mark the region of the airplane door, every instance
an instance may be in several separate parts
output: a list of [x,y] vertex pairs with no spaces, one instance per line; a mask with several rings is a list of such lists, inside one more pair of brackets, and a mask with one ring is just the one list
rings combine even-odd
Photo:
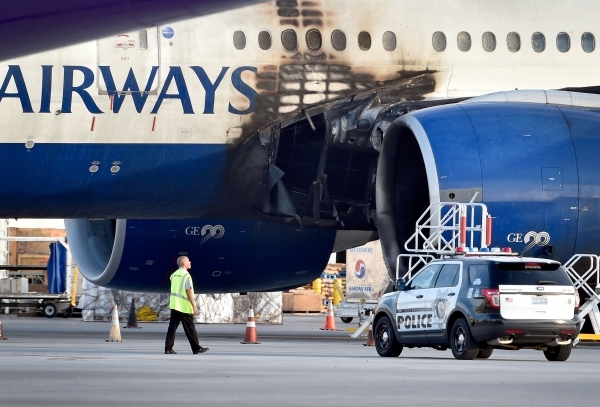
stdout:
[[455,307],[461,284],[461,274],[462,262],[446,262],[441,269],[427,294],[425,307],[429,310],[426,328],[428,341],[432,343],[440,343],[444,341],[444,333],[447,326],[447,322],[449,314]]
[[426,342],[425,328],[427,324],[427,319],[426,298],[434,279],[442,264],[433,264],[424,268],[409,281],[406,285],[406,289],[399,294],[397,305],[397,313],[396,315],[397,327],[405,343],[411,343]]
[[150,94],[156,94],[159,82],[160,52],[157,27],[122,33],[97,40],[97,83],[99,94],[107,94],[109,85],[106,77],[109,71],[117,91],[122,91],[130,73],[132,71],[140,91],[146,91]]

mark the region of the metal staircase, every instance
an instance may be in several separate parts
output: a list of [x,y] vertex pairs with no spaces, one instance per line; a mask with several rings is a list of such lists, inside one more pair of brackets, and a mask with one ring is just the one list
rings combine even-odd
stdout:
[[405,242],[405,251],[442,255],[447,254],[454,254],[458,251],[467,251],[467,247],[476,248],[485,252],[491,242],[491,218],[487,210],[487,205],[480,203],[463,203],[441,202],[431,204],[417,221],[415,233]]
[[[404,248],[409,254],[400,254],[396,261],[396,278],[411,279],[413,271],[418,271],[432,260],[445,255],[454,255],[458,253],[466,253],[471,250],[482,252],[487,252],[491,243],[491,225],[492,219],[488,212],[485,204],[472,202],[468,203],[442,202],[431,204],[423,214],[417,219],[415,232],[405,243]],[[400,259],[407,259],[407,271],[400,276]]]
[[[563,265],[577,290],[581,289],[587,294],[588,298],[580,307],[579,314],[583,321],[586,316],[589,316],[595,335],[600,335],[600,311],[598,305],[600,302],[600,257],[593,254],[576,254]],[[588,283],[589,280],[595,278],[595,288],[593,289]]]

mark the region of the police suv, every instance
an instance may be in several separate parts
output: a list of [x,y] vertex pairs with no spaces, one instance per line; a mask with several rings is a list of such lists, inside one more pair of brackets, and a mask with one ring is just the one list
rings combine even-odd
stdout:
[[478,255],[439,259],[431,262],[423,268],[409,281],[397,280],[397,291],[384,295],[376,308],[373,323],[374,330],[373,334],[377,351],[381,357],[398,357],[405,347],[429,347],[441,350],[450,349],[456,359],[471,360],[477,358],[489,358],[494,349],[541,349],[548,361],[566,361],[570,355],[573,341],[579,334],[580,320],[578,313],[579,297],[564,269],[558,262],[545,259]]

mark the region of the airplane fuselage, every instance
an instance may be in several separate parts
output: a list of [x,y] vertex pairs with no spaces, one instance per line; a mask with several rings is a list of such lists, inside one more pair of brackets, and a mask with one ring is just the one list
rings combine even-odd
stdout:
[[[596,49],[596,21],[600,3],[581,0],[572,2],[499,0],[349,1],[318,0],[312,1],[281,0],[209,16],[138,30],[0,63],[0,163],[1,217],[88,218],[72,225],[70,234],[79,236],[90,262],[75,258],[92,269],[91,281],[130,289],[158,263],[165,269],[176,253],[196,253],[217,269],[201,277],[210,291],[219,292],[225,287],[264,289],[287,287],[315,277],[330,250],[344,250],[378,237],[379,157],[395,119],[414,111],[494,92],[521,89],[568,89],[594,92],[600,81],[600,51]],[[475,139],[511,133],[518,140],[520,132],[507,126],[556,130],[556,126],[539,126],[525,114],[530,111],[541,117],[563,117],[542,107],[496,108],[524,115],[514,123],[504,117],[493,130],[495,108],[476,110],[484,126],[469,136],[463,107],[414,115],[432,122],[430,153],[403,133],[399,149],[382,155],[394,166],[391,197],[398,200],[395,231],[410,228],[426,204],[443,196],[471,198],[470,193],[477,190],[481,199],[490,201],[508,221],[500,229],[513,237],[556,220],[554,215],[533,219],[506,216],[510,207],[560,208],[554,213],[577,210],[576,159],[557,165],[551,154],[538,158],[533,140],[522,154],[506,154],[501,139],[491,162],[480,163],[483,153]],[[318,259],[286,265],[284,258],[265,268],[257,281],[249,271],[263,266],[267,255],[255,252],[257,242],[264,244],[270,236],[279,236],[278,252],[292,246],[296,257],[305,252],[318,253]],[[511,195],[509,183],[522,181],[517,173],[485,169],[520,164],[529,164],[527,185],[540,185],[541,194],[526,187]],[[469,178],[456,169],[452,139],[469,139]],[[169,242],[168,253],[149,259],[132,240],[138,241]],[[562,168],[568,168],[569,187],[541,185],[546,170],[562,176]],[[199,244],[207,235],[189,235],[188,228],[213,231],[226,226],[229,237]],[[144,290],[162,290],[162,274],[152,274]],[[567,124],[561,124],[560,144],[573,150]],[[221,260],[232,247],[245,246],[238,259]],[[582,123],[595,123],[595,112],[584,113]],[[544,138],[556,157],[562,156],[548,138]],[[562,229],[575,237],[577,226]],[[436,163],[448,173],[434,172]],[[403,179],[404,174],[416,175],[413,181]],[[220,253],[209,248],[220,244]]]

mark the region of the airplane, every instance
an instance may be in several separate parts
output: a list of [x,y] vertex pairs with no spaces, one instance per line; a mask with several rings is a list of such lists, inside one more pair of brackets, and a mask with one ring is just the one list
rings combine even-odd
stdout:
[[391,279],[395,277],[396,260],[420,215],[434,202],[484,202],[494,216],[493,243],[535,256],[566,260],[574,253],[598,253],[599,214],[596,148],[599,113],[600,51],[596,50],[594,17],[600,5],[590,1],[563,2],[490,0],[483,2],[462,0],[384,1],[280,0],[207,16],[144,28],[0,63],[0,163],[1,217],[65,218],[69,244],[81,273],[94,284],[140,292],[165,292],[178,255],[188,255],[196,265],[191,272],[199,292],[212,293],[280,290],[300,286],[318,277],[331,254],[380,238]]

